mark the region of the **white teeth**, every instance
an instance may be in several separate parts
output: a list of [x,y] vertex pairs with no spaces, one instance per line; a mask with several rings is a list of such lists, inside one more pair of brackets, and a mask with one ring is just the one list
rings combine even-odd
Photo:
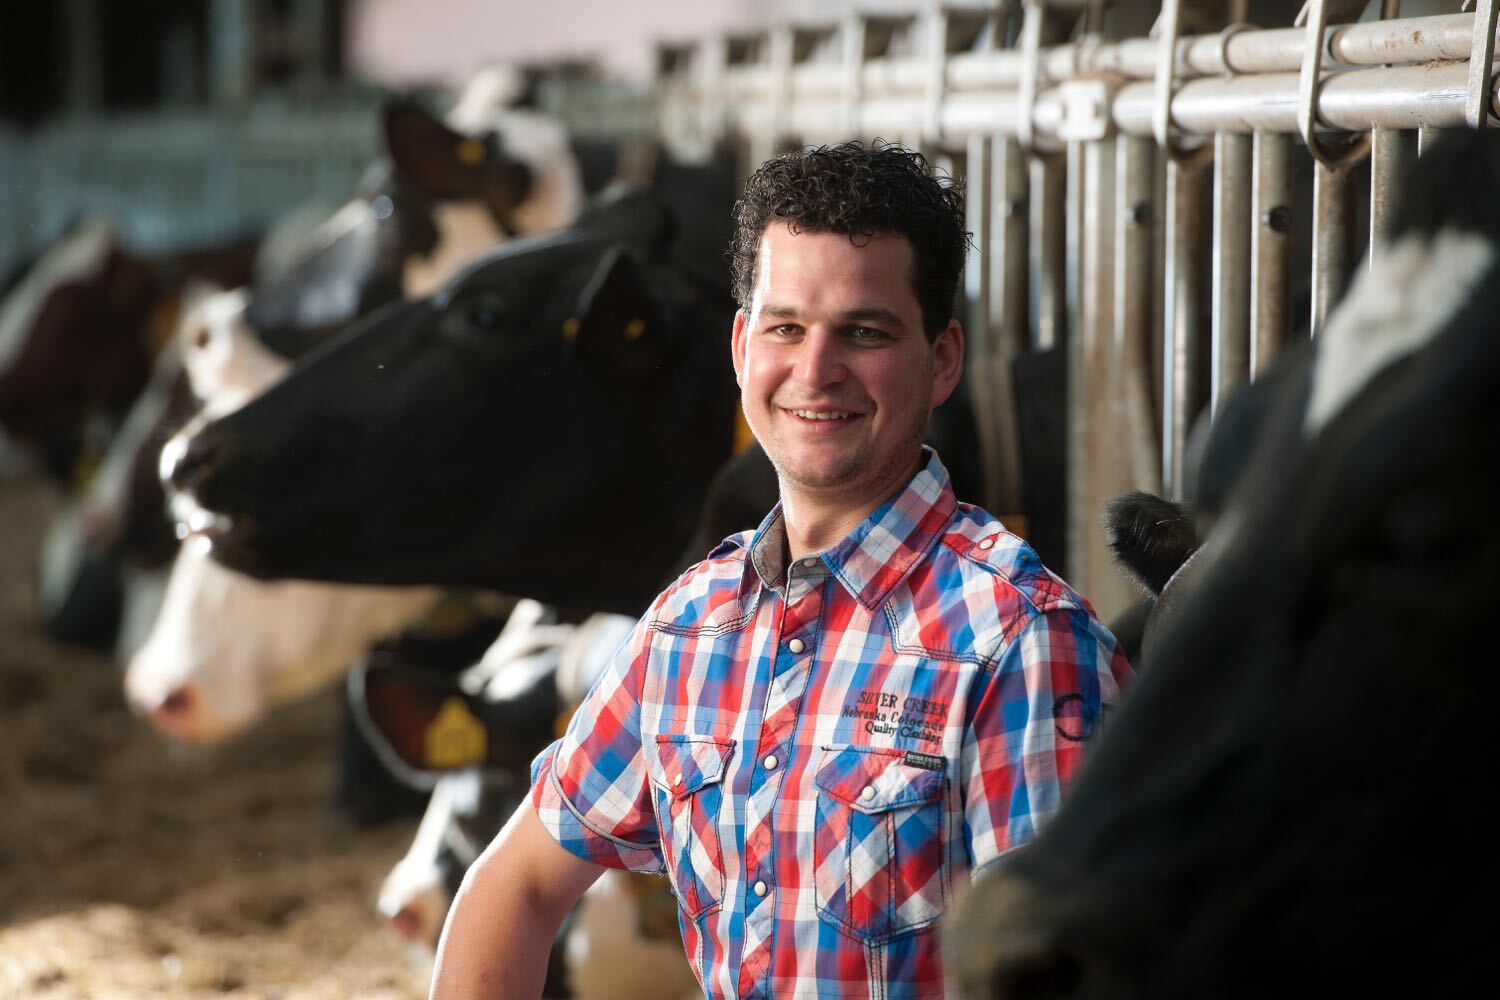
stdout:
[[805,419],[816,420],[828,420],[848,418],[854,416],[853,412],[835,411],[790,410],[793,414]]

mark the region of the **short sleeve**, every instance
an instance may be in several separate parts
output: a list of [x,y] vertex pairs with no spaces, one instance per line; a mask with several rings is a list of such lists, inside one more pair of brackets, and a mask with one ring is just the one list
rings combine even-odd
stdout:
[[532,802],[543,825],[562,847],[579,857],[602,866],[654,873],[665,871],[640,738],[640,698],[647,661],[649,631],[639,622],[575,713],[564,736],[541,753],[532,765]]
[[993,671],[981,676],[966,727],[962,760],[966,835],[974,873],[1010,850],[1030,841],[1056,810],[1131,677],[1131,668],[1110,632],[1083,608],[1061,607],[1035,616],[1006,644]]

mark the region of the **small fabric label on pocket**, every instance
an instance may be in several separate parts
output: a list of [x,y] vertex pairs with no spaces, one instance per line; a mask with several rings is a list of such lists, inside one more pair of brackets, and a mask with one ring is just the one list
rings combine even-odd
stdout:
[[946,770],[946,760],[941,756],[914,751],[907,751],[904,756],[904,762],[908,765],[928,770],[941,771]]

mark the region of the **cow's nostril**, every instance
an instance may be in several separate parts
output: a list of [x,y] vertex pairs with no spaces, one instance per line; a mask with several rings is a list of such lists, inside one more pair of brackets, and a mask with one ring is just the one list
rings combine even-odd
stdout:
[[156,708],[153,714],[168,720],[180,720],[185,718],[192,712],[195,700],[192,690],[188,685],[175,689],[166,696]]
[[422,936],[422,919],[416,909],[409,905],[403,907],[396,913],[388,918],[393,929],[403,938],[413,941],[420,941]]
[[1038,953],[1004,963],[995,975],[992,992],[996,1000],[1067,1000],[1079,996],[1083,980],[1082,967],[1077,957],[1069,952],[1059,950]]

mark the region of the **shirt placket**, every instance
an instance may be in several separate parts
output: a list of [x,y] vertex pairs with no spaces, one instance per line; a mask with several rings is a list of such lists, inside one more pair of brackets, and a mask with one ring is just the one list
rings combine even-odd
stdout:
[[738,996],[743,999],[768,996],[777,895],[782,889],[775,881],[773,817],[775,806],[793,746],[802,701],[818,646],[827,571],[821,559],[811,557],[792,563],[785,582],[786,599],[773,637],[775,644],[763,716],[757,742],[758,751],[746,810],[745,877],[750,890],[746,897],[745,943],[740,966]]

